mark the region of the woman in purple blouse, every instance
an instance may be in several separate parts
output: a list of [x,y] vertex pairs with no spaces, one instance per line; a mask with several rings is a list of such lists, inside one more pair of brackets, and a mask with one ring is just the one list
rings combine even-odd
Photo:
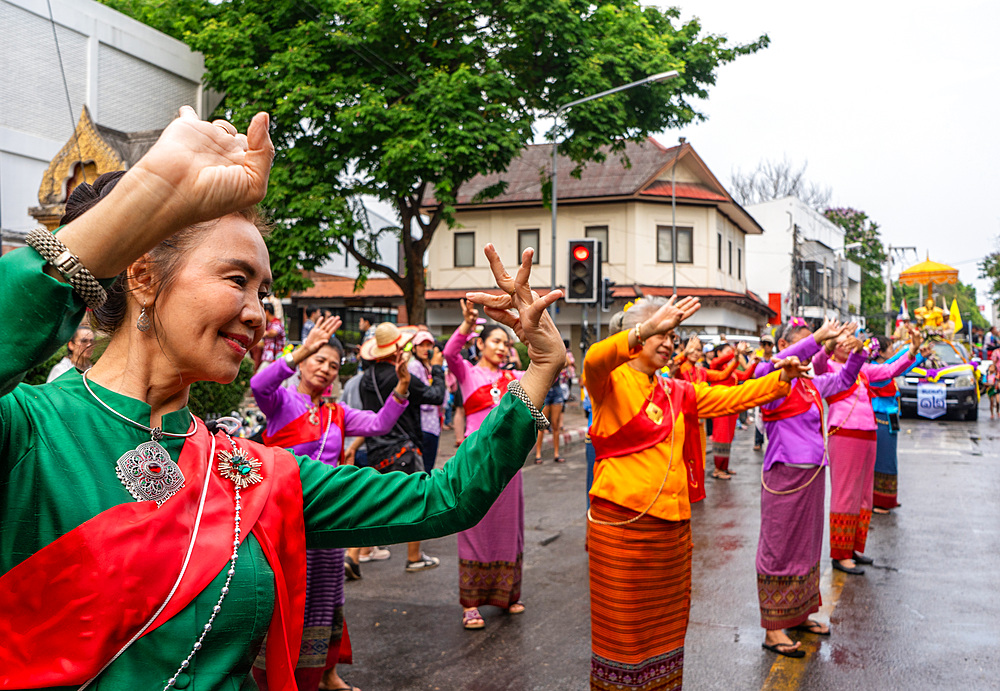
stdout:
[[[294,351],[261,370],[250,380],[251,389],[260,409],[268,418],[264,441],[268,446],[279,446],[334,466],[341,463],[344,437],[383,435],[390,431],[405,408],[410,376],[405,360],[401,359],[396,368],[399,383],[379,413],[354,409],[321,400],[322,394],[338,376],[344,348],[333,334],[341,324],[340,317],[322,317],[315,325],[302,345]],[[337,675],[336,662],[350,660],[350,650],[341,650],[344,597],[344,549],[308,549],[305,614],[302,651],[295,674],[299,690],[314,691],[322,684],[324,688],[353,689]],[[281,385],[297,371],[301,376],[296,390]],[[255,663],[255,678],[264,669],[264,647]]]

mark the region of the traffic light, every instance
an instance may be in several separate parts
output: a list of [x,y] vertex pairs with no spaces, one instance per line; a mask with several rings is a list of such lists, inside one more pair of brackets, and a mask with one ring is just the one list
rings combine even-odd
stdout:
[[567,291],[564,299],[568,303],[598,303],[600,286],[600,261],[598,239],[587,239],[573,240],[569,241],[569,270]]
[[617,284],[608,278],[603,278],[602,282],[600,304],[602,311],[606,312],[610,310],[614,302],[613,288]]

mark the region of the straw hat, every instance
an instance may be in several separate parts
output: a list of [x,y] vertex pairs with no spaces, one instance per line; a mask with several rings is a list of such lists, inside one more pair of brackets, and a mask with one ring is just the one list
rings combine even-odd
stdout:
[[412,333],[403,333],[396,324],[389,322],[384,322],[376,325],[374,337],[367,340],[361,345],[360,356],[367,360],[378,360],[393,354],[407,343],[412,337]]

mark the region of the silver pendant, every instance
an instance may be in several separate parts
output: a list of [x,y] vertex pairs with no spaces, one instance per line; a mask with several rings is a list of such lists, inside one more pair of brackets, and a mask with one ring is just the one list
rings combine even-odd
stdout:
[[155,441],[149,441],[122,455],[117,462],[116,473],[124,486],[137,501],[155,501],[159,507],[183,486],[185,479],[183,473],[164,448]]
[[490,394],[492,398],[493,405],[495,406],[499,405],[501,399],[502,393],[500,389],[494,384],[490,391]]

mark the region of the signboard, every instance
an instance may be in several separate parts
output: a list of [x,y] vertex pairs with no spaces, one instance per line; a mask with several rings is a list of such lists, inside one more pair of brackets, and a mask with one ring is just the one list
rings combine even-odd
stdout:
[[946,385],[942,383],[935,384],[929,383],[919,383],[917,395],[918,403],[918,415],[930,419],[935,419],[945,414],[947,410],[946,397]]

